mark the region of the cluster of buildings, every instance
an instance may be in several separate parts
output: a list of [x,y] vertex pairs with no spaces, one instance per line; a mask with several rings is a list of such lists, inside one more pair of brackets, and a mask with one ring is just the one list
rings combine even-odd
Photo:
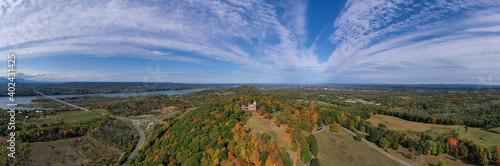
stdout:
[[377,103],[369,101],[365,101],[361,99],[349,99],[344,101],[350,103],[355,103],[359,102],[364,104],[373,105],[381,105],[381,103]]

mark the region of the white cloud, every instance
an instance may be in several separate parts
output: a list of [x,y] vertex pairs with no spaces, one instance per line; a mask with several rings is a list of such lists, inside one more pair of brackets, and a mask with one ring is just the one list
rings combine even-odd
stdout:
[[331,40],[337,47],[326,64],[330,67],[328,71],[336,73],[333,77],[346,77],[350,78],[361,77],[369,77],[372,82],[384,82],[384,80],[394,80],[406,83],[475,83],[474,80],[466,79],[485,72],[500,74],[499,71],[486,70],[485,68],[496,68],[500,62],[500,35],[496,33],[500,24],[498,17],[500,4],[496,1],[406,1],[376,0],[352,0],[347,2],[346,6],[333,25],[338,29],[331,35]]
[[[53,1],[18,1],[20,5],[11,5],[0,16],[3,21],[0,24],[0,53],[3,54],[14,51],[26,58],[38,56],[45,56],[61,54],[84,54],[104,56],[131,56],[143,58],[164,59],[189,62],[200,62],[199,56],[206,58],[230,62],[240,65],[244,68],[269,68],[275,65],[287,64],[299,67],[317,64],[315,60],[301,51],[297,51],[301,44],[298,36],[304,39],[305,31],[305,10],[304,2],[291,2],[289,6],[294,6],[301,11],[291,16],[289,20],[280,20],[274,5],[269,4],[262,0],[234,1],[223,2],[219,1],[196,0],[186,1],[167,1],[147,3],[121,0],[103,1],[92,0],[83,2],[58,0]],[[183,57],[177,54],[172,54],[168,50],[194,53],[196,56]],[[263,63],[257,59],[269,59],[271,63]],[[279,38],[278,43],[274,38]]]
[[307,19],[308,2],[301,0],[272,2],[261,0],[236,0],[218,1],[206,0],[172,1],[157,1],[146,3],[139,1],[118,0],[104,1],[95,0],[83,1],[9,1],[0,2],[1,11],[0,16],[0,54],[5,54],[15,51],[23,58],[57,55],[124,56],[152,59],[161,59],[193,63],[207,63],[207,60],[217,60],[239,65],[241,69],[249,69],[256,70],[280,80],[280,82],[314,78],[316,82],[336,82],[341,79],[348,80],[381,82],[380,80],[415,82],[436,81],[442,80],[465,81],[477,74],[487,72],[494,75],[499,74],[497,65],[500,64],[500,34],[500,2],[495,0],[467,1],[453,0],[449,1],[357,0],[348,0],[341,13],[333,23],[334,30],[329,37],[335,48],[326,62],[320,63],[316,54],[317,38],[310,47],[305,45],[308,37]]

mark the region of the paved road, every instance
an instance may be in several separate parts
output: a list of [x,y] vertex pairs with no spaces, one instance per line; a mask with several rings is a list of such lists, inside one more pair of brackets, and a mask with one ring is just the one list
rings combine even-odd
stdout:
[[[134,126],[138,131],[140,135],[140,138],[135,148],[130,155],[125,163],[126,163],[132,158],[136,156],[139,148],[145,141],[145,135],[143,131],[139,126],[140,126],[140,124],[142,123],[137,120],[133,120],[134,124]],[[124,163],[123,165],[125,165]]]
[[[397,158],[393,156],[379,148],[368,141],[366,139],[362,138],[362,141],[378,151],[384,155],[404,165],[408,166],[412,166],[412,165]],[[356,134],[349,130],[341,126],[341,128],[349,133],[354,136],[356,136]]]

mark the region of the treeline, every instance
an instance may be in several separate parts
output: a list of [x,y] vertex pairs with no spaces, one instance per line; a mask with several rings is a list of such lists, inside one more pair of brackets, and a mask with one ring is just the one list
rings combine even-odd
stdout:
[[113,117],[105,116],[101,117],[95,118],[70,123],[67,123],[63,121],[49,123],[25,125],[22,130],[16,132],[20,140],[24,142],[44,142],[83,136],[88,134],[94,138],[123,150],[127,149],[134,146],[133,142],[136,140],[137,134],[130,124],[128,124]]
[[437,124],[454,125],[465,125],[473,127],[492,128],[500,126],[500,92],[496,91],[445,90],[419,89],[401,89],[379,88],[353,87],[328,88],[326,89],[314,87],[304,88],[289,89],[276,92],[269,95],[282,99],[301,99],[305,101],[321,101],[345,108],[362,108],[366,105],[358,102],[354,104],[345,102],[344,100],[351,99],[359,99],[381,103],[380,107],[385,114],[401,118],[412,121]]
[[249,129],[243,125],[250,114],[245,112],[236,104],[242,100],[238,97],[226,97],[203,105],[198,108],[187,113],[179,119],[171,119],[162,127],[154,132],[152,137],[145,143],[144,147],[139,151],[138,156],[131,160],[130,164],[135,165],[157,165],[159,164],[170,165],[267,165],[271,164],[276,165],[293,165],[286,151],[264,136],[258,137],[248,133]]
[[154,97],[140,100],[133,100],[121,102],[114,103],[110,103],[96,106],[91,106],[90,109],[105,109],[111,114],[117,116],[134,116],[146,114],[157,114],[161,112],[152,112],[155,110],[163,108],[163,107],[172,106],[187,107],[184,105],[188,105],[189,102],[181,99],[177,97],[170,97],[166,95],[162,95]]
[[453,115],[448,116],[444,117],[440,116],[428,115],[416,114],[408,112],[392,111],[385,109],[379,109],[377,113],[398,117],[406,120],[425,123],[439,124],[450,125],[464,125],[472,127],[479,127],[489,129],[489,128],[500,127],[500,104],[494,104],[484,108],[480,108],[473,110],[463,111],[459,113],[452,113]]

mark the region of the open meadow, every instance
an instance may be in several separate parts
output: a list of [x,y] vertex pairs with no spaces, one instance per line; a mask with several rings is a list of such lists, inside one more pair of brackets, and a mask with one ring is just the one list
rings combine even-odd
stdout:
[[329,131],[329,126],[323,131],[315,134],[317,141],[319,150],[318,157],[321,166],[322,165],[378,165],[390,166],[403,165],[385,156],[376,150],[364,143],[354,140],[353,136],[348,133],[344,131],[338,133],[334,133]]
[[101,115],[100,114],[93,111],[68,111],[66,112],[59,112],[54,115],[48,115],[44,118],[40,118],[26,119],[25,122],[29,124],[49,123],[63,121],[67,123],[79,121],[88,119],[93,118],[100,117]]
[[[474,140],[478,145],[482,146],[491,147],[495,145],[500,145],[500,134],[492,132],[479,128],[472,127],[468,127],[467,132],[466,131],[466,127],[463,125],[444,125],[432,124],[416,122],[409,121],[395,117],[386,115],[375,115],[371,119],[367,120],[372,123],[375,127],[376,126],[381,123],[385,124],[388,129],[404,131],[406,130],[417,131],[423,131],[432,130],[432,132],[449,132],[458,131],[459,135],[459,138],[468,138]],[[490,130],[499,130],[497,127]]]

